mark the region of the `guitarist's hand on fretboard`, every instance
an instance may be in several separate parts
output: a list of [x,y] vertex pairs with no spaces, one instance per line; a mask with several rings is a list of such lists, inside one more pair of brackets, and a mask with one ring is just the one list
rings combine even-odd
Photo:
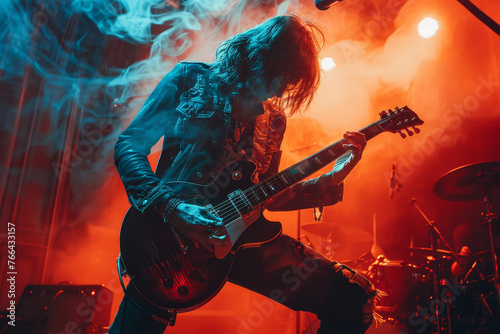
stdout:
[[355,161],[359,161],[366,146],[367,142],[364,133],[359,132],[346,131],[343,136],[345,140],[342,146],[346,151],[351,151]]
[[326,174],[330,178],[329,183],[333,185],[337,185],[341,183],[347,176],[357,164],[360,160],[363,152],[366,146],[367,142],[364,134],[360,132],[347,131],[343,136],[344,137],[342,146],[345,151],[350,151],[350,154],[342,156],[337,160],[334,166],[332,171]]
[[169,223],[180,233],[184,236],[192,240],[195,240],[204,246],[209,251],[213,252],[213,246],[218,245],[222,246],[226,241],[225,229],[221,219],[213,215],[201,206],[185,203],[180,203],[173,212]]

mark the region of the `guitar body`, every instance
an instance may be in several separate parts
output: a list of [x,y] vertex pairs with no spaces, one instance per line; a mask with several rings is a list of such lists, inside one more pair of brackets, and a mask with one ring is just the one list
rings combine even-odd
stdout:
[[[157,308],[169,311],[183,312],[198,308],[213,298],[226,282],[236,251],[241,248],[256,246],[275,238],[283,231],[280,222],[271,222],[262,217],[262,206],[239,216],[232,222],[224,220],[229,235],[226,247],[217,251],[218,256],[208,251],[202,246],[175,232],[169,224],[165,223],[160,215],[146,217],[132,206],[128,211],[122,224],[120,235],[120,246],[122,259],[131,281],[143,300],[135,300],[147,309],[151,305]],[[252,186],[251,177],[255,170],[256,165],[246,160],[229,166],[209,185],[204,186],[185,182],[175,182],[169,183],[179,197],[189,203],[209,207],[226,206],[228,195],[236,191]]]

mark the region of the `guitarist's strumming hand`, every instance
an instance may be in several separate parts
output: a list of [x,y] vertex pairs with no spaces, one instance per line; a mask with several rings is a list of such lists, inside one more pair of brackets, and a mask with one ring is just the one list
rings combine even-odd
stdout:
[[213,215],[204,208],[205,207],[184,203],[180,203],[173,212],[169,222],[176,228],[176,230],[186,237],[196,241],[203,245],[209,251],[213,252],[213,246],[218,245],[222,246],[226,241],[225,227],[222,223],[222,219]]
[[337,185],[341,183],[347,176],[352,170],[360,160],[363,152],[366,146],[367,142],[364,134],[359,132],[346,131],[343,136],[344,138],[342,146],[346,151],[350,151],[350,154],[339,158],[336,162],[332,171],[324,175],[331,177],[330,178],[329,182],[333,185]]

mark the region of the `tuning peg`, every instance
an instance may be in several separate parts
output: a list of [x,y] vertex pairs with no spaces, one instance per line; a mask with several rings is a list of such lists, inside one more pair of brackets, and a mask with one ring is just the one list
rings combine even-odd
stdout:
[[397,105],[395,108],[395,111],[399,111],[400,109]]
[[383,119],[383,117],[387,117],[388,113],[387,111],[383,110],[379,112],[379,114]]
[[413,132],[407,128],[405,129],[409,136],[413,136],[414,134],[414,132]]
[[413,128],[415,133],[417,134],[420,133],[420,129],[414,126],[411,128]]
[[403,139],[407,137],[407,135],[400,131],[398,131],[398,132]]

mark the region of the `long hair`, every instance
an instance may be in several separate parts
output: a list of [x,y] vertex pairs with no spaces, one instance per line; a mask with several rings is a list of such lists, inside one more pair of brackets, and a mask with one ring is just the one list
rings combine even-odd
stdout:
[[215,62],[212,67],[225,84],[233,87],[235,91],[239,91],[252,76],[264,79],[268,86],[275,77],[282,77],[284,84],[284,94],[279,98],[275,98],[275,102],[281,107],[289,109],[289,116],[302,109],[306,110],[310,105],[319,85],[320,77],[320,70],[318,54],[324,42],[324,36],[318,26],[311,22],[304,21],[295,15],[287,13],[274,17],[247,31],[236,35],[222,43],[217,50]]

